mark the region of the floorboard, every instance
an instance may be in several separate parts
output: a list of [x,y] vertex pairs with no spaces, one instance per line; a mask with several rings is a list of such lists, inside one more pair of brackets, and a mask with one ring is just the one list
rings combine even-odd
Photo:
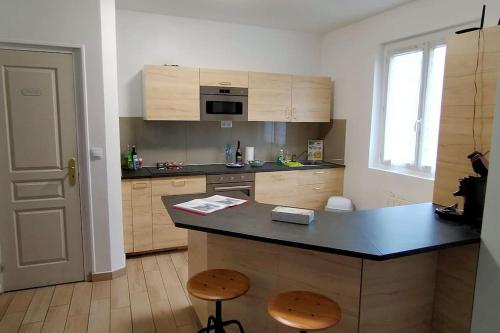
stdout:
[[127,260],[127,274],[110,281],[72,283],[0,294],[0,333],[158,333],[196,333],[200,329],[189,300],[185,286],[187,282],[187,250],[132,258]]

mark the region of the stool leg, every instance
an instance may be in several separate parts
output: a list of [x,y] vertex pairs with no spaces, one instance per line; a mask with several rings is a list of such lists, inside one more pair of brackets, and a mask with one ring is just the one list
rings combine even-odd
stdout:
[[234,324],[238,326],[240,331],[240,333],[244,333],[244,330],[242,325],[239,321],[235,320],[231,320],[223,322],[223,326],[226,326]]
[[[209,316],[207,324],[207,326],[201,329],[198,333],[209,333],[211,329],[215,329],[215,317],[211,316]],[[213,322],[214,324],[211,323]]]
[[221,301],[216,301],[216,307],[215,326],[215,333],[225,333],[225,330],[223,329],[222,314],[222,305]]

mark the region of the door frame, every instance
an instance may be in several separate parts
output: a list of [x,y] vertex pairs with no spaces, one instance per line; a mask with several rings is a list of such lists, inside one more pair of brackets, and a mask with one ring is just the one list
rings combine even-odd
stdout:
[[[52,44],[0,39],[0,49],[6,50],[27,51],[72,54],[74,61],[75,87],[77,141],[77,145],[80,191],[80,205],[81,213],[83,254],[84,270],[84,281],[90,281],[93,268],[92,258],[93,258],[92,230],[90,165],[90,150],[88,126],[88,113],[86,81],[85,50],[85,45],[63,44]],[[0,293],[3,293],[2,278],[2,272],[0,269]],[[0,252],[0,267],[2,261]]]

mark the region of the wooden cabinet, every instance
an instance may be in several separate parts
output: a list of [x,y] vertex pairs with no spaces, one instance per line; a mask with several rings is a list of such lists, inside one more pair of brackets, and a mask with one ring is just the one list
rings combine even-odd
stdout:
[[292,77],[292,110],[291,117],[293,122],[330,122],[331,99],[332,87],[331,79],[327,77],[307,76],[298,76],[296,75]]
[[187,231],[176,227],[167,212],[160,198],[166,195],[176,195],[202,193],[206,191],[206,176],[190,176],[188,177],[170,177],[150,179],[149,178],[129,180],[122,180],[122,198],[123,220],[124,242],[125,253],[134,253],[162,249],[167,249],[187,246]]
[[292,76],[285,74],[278,74],[249,72],[248,109],[248,121],[275,121],[282,122],[291,121],[292,85]]
[[332,86],[331,79],[326,77],[308,76],[295,76],[283,74],[261,73],[250,72],[249,75],[249,91],[248,114],[250,121],[271,121],[294,122],[329,122],[331,111],[331,92]]
[[202,193],[206,192],[206,176],[191,176],[189,177],[178,177],[158,178],[152,180],[152,205],[153,227],[153,249],[161,249],[187,246],[187,230],[175,227],[162,202],[161,197],[168,195],[176,195]]
[[[478,55],[478,37],[476,33],[451,36],[447,41],[446,62],[443,85],[442,106],[440,119],[439,136],[434,187],[433,202],[440,205],[447,206],[457,203],[463,204],[463,198],[452,195],[458,189],[458,179],[468,176],[476,175],[467,156],[475,150],[483,152],[490,151],[492,138],[495,109],[497,109],[498,73],[500,69],[500,25],[483,29],[480,51]],[[477,87],[474,81],[476,69],[478,73],[477,77]],[[475,138],[473,138],[472,130],[475,125]]]
[[134,251],[133,246],[133,229],[132,206],[132,185],[131,181],[125,180],[122,183],[122,207],[123,225],[124,247],[125,253],[131,253]]
[[233,87],[237,87],[248,88],[249,81],[248,80],[248,72],[244,71],[227,70],[211,69],[205,69],[201,68],[200,71],[200,86],[210,86]]
[[173,66],[145,65],[143,70],[144,120],[200,121],[200,86],[237,87],[248,88],[248,121],[305,122],[330,122],[332,81],[329,77],[308,76],[228,70],[178,67]]
[[256,201],[269,204],[314,209],[320,209],[324,208],[329,197],[343,194],[343,183],[344,169],[340,168],[335,169],[300,170],[260,173],[256,173]]
[[152,234],[151,196],[151,180],[149,179],[131,180],[132,217],[133,229],[133,248],[134,252],[139,252],[148,251],[153,249]]
[[199,69],[195,68],[190,68],[170,66],[145,65],[143,70],[144,116],[144,120],[176,120],[193,121],[200,120],[200,92]]

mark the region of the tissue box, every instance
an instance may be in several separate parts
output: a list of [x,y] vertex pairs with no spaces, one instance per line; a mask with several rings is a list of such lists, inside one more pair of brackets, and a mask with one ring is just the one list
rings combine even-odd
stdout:
[[271,213],[271,217],[273,221],[285,222],[308,225],[314,220],[314,211],[312,210],[303,209],[288,207],[282,207],[278,206],[273,209]]

